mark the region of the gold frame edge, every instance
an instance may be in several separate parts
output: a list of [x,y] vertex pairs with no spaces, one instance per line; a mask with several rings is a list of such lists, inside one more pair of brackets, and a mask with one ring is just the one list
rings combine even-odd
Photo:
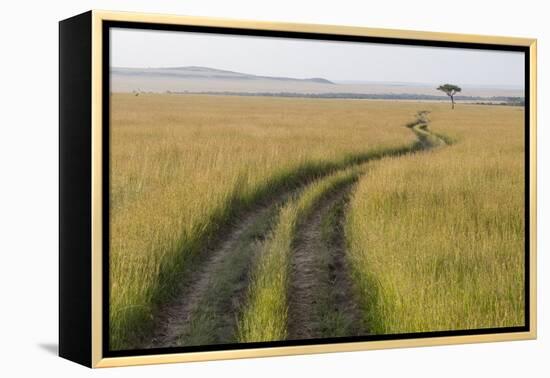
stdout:
[[[536,96],[537,40],[533,38],[511,37],[390,29],[314,24],[305,24],[259,21],[218,18],[93,10],[92,15],[92,194],[92,259],[91,263],[92,279],[92,352],[91,361],[94,368],[218,360],[340,352],[344,352],[411,347],[418,347],[525,340],[532,340],[537,338],[537,300],[536,293],[537,275],[536,252],[537,232],[536,228],[537,214],[536,200],[537,192],[537,170]],[[102,133],[102,21],[122,21],[167,24],[180,24],[198,26],[211,26],[257,30],[290,31],[329,34],[380,37],[432,41],[437,41],[508,45],[530,47],[530,114],[530,236],[530,331],[490,334],[359,342],[245,349],[120,357],[103,357],[102,348],[103,339],[102,326]]]
[[529,46],[530,54],[530,59],[529,63],[530,69],[530,76],[529,80],[530,86],[530,111],[529,116],[530,162],[529,170],[530,174],[530,191],[529,195],[530,203],[530,214],[529,257],[530,265],[529,270],[530,278],[530,291],[529,295],[530,299],[530,327],[533,339],[537,338],[537,40],[534,38]]

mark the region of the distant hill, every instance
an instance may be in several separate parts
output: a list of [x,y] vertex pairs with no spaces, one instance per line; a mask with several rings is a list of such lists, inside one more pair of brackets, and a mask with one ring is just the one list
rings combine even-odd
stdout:
[[[400,97],[433,96],[441,97],[442,93],[436,90],[437,85],[432,84],[390,82],[386,81],[374,82],[338,82],[319,77],[303,78],[258,75],[200,66],[184,66],[180,67],[133,68],[115,67],[111,68],[111,92],[124,92],[143,91],[147,92],[210,93],[228,93],[262,95],[293,94],[302,96],[319,95],[323,97],[364,98],[368,95],[383,95],[392,98]],[[464,86],[461,95],[471,97],[524,97],[523,90],[519,89],[494,88],[479,86]]]
[[308,82],[328,84],[335,84],[324,78],[306,78],[304,79],[298,78],[271,76],[262,76],[206,67],[196,66],[184,66],[182,67],[148,68],[114,68],[110,70],[113,75],[119,75],[145,77],[168,77],[185,79],[228,80],[246,80],[261,81],[265,80],[299,82]]

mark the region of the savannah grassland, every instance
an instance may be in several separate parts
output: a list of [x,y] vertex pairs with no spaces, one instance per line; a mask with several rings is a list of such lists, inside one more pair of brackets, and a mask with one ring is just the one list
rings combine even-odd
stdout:
[[[110,343],[113,349],[134,348],[136,338],[154,330],[160,305],[177,296],[182,282],[202,265],[219,237],[259,202],[265,203],[289,191],[289,200],[274,209],[273,225],[260,247],[238,314],[235,341],[277,340],[287,337],[289,269],[295,235],[314,207],[329,193],[349,184],[354,186],[345,208],[345,236],[350,275],[363,320],[371,333],[378,333],[520,325],[523,318],[523,185],[522,108],[462,105],[452,112],[448,104],[344,100],[214,96],[204,95],[112,94],[111,105]],[[415,135],[406,127],[420,110],[430,110],[430,129],[455,140],[455,144],[416,153]]]
[[346,232],[353,275],[359,291],[365,318],[372,332],[381,334],[459,329],[519,326],[524,322],[524,164],[523,108],[470,106],[463,105],[452,111],[428,105],[426,110],[432,110],[430,128],[456,140],[456,144],[411,156],[385,159],[374,165],[360,181],[350,202]]

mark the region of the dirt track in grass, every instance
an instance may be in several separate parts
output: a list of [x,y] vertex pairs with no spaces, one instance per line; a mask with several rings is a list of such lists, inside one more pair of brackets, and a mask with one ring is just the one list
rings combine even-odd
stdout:
[[[246,296],[251,267],[261,248],[261,243],[270,230],[278,208],[294,194],[307,186],[309,182],[304,182],[301,186],[290,189],[238,216],[224,232],[222,237],[206,254],[195,270],[185,275],[181,290],[172,301],[162,306],[158,311],[152,336],[142,342],[142,348],[153,348],[232,343],[236,342],[235,332],[239,314]],[[289,289],[289,312],[288,331],[289,339],[304,339],[359,335],[368,333],[367,325],[362,323],[347,265],[345,239],[342,226],[345,215],[346,200],[354,185],[350,184],[332,193],[317,203],[314,210],[298,230],[292,256]],[[444,145],[444,141],[427,130],[428,121],[426,112],[419,112],[415,121],[408,125],[419,139],[409,153]]]
[[345,239],[343,233],[343,221],[346,202],[352,183],[331,194],[317,204],[316,208],[299,229],[293,253],[289,294],[289,322],[288,327],[289,339],[304,339],[359,335],[367,333],[367,329],[362,323],[347,265]]
[[283,201],[284,196],[268,205],[259,206],[235,220],[223,240],[208,253],[208,258],[201,263],[198,269],[190,274],[180,293],[173,302],[166,305],[160,310],[154,337],[147,347],[152,348],[195,345],[210,343],[227,343],[234,342],[234,330],[240,304],[247,286],[250,265],[268,229],[272,213],[277,204]]

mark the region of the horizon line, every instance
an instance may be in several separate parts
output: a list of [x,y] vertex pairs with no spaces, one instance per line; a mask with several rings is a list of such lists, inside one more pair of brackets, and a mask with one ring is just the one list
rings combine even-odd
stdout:
[[[328,80],[336,84],[381,84],[406,85],[429,86],[436,86],[442,84],[439,82],[418,82],[412,81],[390,80],[351,79],[334,79],[323,76],[299,77],[301,76],[284,76],[269,74],[253,74],[239,71],[217,68],[211,66],[189,65],[173,65],[169,66],[110,66],[110,71],[117,69],[171,69],[194,68],[203,68],[222,72],[253,76],[264,78],[284,78],[298,80],[321,79]],[[485,84],[463,83],[459,83],[459,85],[476,88],[504,88],[524,90],[525,86],[524,84]],[[450,83],[453,81],[447,81]]]

